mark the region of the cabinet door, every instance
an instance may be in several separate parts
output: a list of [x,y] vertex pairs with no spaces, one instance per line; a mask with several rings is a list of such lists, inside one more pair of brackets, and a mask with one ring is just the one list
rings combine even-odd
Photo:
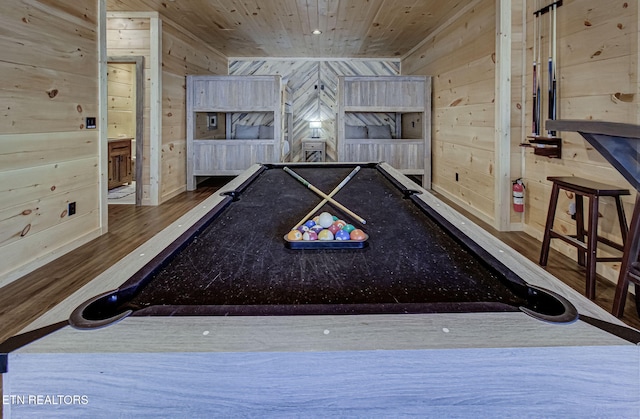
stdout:
[[131,153],[131,140],[124,140],[115,142],[109,143],[109,164],[108,166],[109,182],[108,188],[110,189],[119,186],[123,184],[132,182]]
[[131,158],[130,149],[126,150],[123,149],[119,151],[118,160],[119,160],[117,168],[118,173],[117,176],[120,183],[129,183],[132,181]]
[[110,189],[114,187],[115,187],[115,181],[114,177],[115,177],[114,163],[114,159],[110,156],[108,162],[108,188]]

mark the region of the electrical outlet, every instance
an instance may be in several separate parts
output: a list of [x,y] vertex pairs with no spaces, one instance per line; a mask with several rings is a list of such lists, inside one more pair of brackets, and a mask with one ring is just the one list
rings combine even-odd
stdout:
[[96,118],[94,117],[86,117],[85,125],[86,129],[96,129]]
[[72,216],[72,215],[76,214],[76,202],[70,202],[68,205],[68,216]]

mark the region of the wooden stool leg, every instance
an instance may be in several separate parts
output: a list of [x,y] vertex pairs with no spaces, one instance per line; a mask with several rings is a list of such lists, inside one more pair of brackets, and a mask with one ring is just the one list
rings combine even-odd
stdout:
[[614,197],[615,199],[618,216],[619,223],[620,225],[621,235],[623,246],[626,242],[628,237],[628,228],[625,214],[621,199],[619,195]]
[[[575,193],[576,215],[576,239],[581,242],[585,242],[584,214],[583,196]],[[580,266],[585,266],[585,253],[579,248],[577,248],[577,261]]]
[[552,189],[547,217],[541,251],[540,260],[540,266],[546,266],[548,261],[549,247],[550,249],[551,231],[553,226],[557,204],[559,193],[559,186],[554,182]]
[[[624,245],[624,251],[613,303],[612,314],[617,317],[622,317],[626,300],[629,283],[628,274],[632,263],[637,259],[640,252],[640,193],[637,193],[634,211],[631,220],[631,225],[629,229],[629,236]],[[636,285],[636,303],[640,302],[638,293],[639,289]]]
[[595,299],[596,279],[597,244],[598,240],[598,218],[599,196],[590,196],[589,213],[589,221],[586,258],[586,296],[590,299]]

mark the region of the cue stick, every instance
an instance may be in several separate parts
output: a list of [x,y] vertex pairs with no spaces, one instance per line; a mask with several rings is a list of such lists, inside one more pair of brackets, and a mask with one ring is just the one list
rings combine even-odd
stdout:
[[[552,55],[553,32],[553,28],[552,21],[553,15],[550,9],[549,18],[549,28],[548,57],[548,101],[548,119],[551,120],[553,119],[554,100],[553,76],[554,58]],[[548,136],[555,136],[555,131],[547,129]],[[553,9],[554,5],[553,3],[549,8]]]
[[[557,32],[557,2],[554,2],[552,10],[553,14],[553,21],[552,25],[553,29],[552,40],[552,48],[553,68],[552,91],[553,95],[551,120],[557,120],[557,104],[558,100],[557,95]],[[552,133],[555,137],[556,131],[553,129]]]
[[536,74],[537,78],[537,102],[535,112],[536,112],[537,124],[536,129],[539,136],[541,134],[542,122],[541,118],[542,96],[541,88],[542,82],[541,78],[542,78],[541,68],[542,32],[540,14],[536,14],[536,18],[535,22],[537,33],[537,57],[536,66],[537,70]]
[[366,224],[365,220],[332,198],[325,194],[323,192],[296,173],[287,167],[284,167],[283,170],[288,173],[308,188],[347,214],[358,221],[362,224]]
[[537,35],[538,37],[537,31],[538,17],[537,13],[534,13],[533,36],[533,90],[532,121],[532,134],[536,137],[539,133],[539,126],[538,103],[537,105],[538,98],[538,94],[539,86],[538,88],[537,69]]
[[[356,173],[360,170],[360,166],[357,166],[353,171],[334,188],[328,195],[329,198],[333,197],[348,181],[354,177]],[[294,229],[298,228],[301,225],[307,220],[327,202],[329,201],[325,198],[315,207],[298,222],[293,228]]]

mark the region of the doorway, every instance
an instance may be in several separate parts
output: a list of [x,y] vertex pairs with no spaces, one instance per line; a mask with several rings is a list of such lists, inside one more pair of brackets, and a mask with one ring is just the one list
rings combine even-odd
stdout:
[[108,204],[119,204],[142,205],[143,195],[143,176],[144,124],[143,116],[144,108],[144,85],[143,81],[144,61],[143,56],[123,56],[121,57],[109,57],[107,64],[107,95],[108,99],[107,112],[108,162]]

